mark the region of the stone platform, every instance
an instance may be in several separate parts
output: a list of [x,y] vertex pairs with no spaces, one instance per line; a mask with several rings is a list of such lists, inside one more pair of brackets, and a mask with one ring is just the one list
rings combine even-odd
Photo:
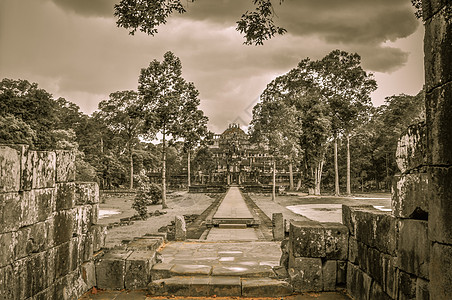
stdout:
[[152,281],[148,288],[151,295],[206,296],[245,296],[249,297],[262,296],[284,296],[292,294],[292,287],[285,281],[278,279],[272,268],[278,266],[281,253],[279,242],[209,242],[175,242],[169,243],[160,251],[162,262],[155,265],[151,271],[151,277]]

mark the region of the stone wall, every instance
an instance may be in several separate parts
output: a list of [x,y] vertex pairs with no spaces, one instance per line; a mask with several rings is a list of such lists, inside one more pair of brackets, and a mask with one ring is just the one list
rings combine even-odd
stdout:
[[428,239],[431,243],[429,271],[430,287],[430,299],[445,299],[450,298],[452,286],[452,157],[452,3],[448,0],[423,0],[423,10],[425,25],[424,52],[426,103],[427,161],[426,165],[428,185],[428,205],[429,209],[428,228]]
[[78,299],[80,295],[95,285],[93,256],[103,245],[106,233],[104,227],[97,225],[99,193],[97,184],[74,182],[75,176],[74,153],[69,151],[31,151],[24,145],[0,145],[0,300],[21,299]]
[[[383,212],[371,206],[351,206],[343,205],[342,210],[343,224],[310,222],[291,222],[288,246],[288,272],[295,291],[325,291],[332,290],[346,283],[347,292],[356,299],[429,299],[429,286],[432,274],[431,256],[436,246],[431,243],[430,222],[432,212],[430,185],[438,179],[428,173],[427,162],[427,130],[424,122],[409,127],[398,143],[396,156],[401,175],[396,177],[393,184],[392,201],[392,212]],[[447,299],[444,295],[430,298],[431,299]],[[444,261],[445,265],[450,267],[450,262]],[[447,287],[443,286],[443,292],[447,292]],[[449,293],[452,285],[448,285]],[[448,260],[443,255],[442,260]]]
[[339,223],[321,223],[313,221],[290,221],[289,240],[284,242],[283,257],[281,264],[287,268],[290,280],[295,292],[316,291],[334,291],[338,287],[345,286],[346,280],[346,264],[348,256],[348,241],[349,235],[347,227]]

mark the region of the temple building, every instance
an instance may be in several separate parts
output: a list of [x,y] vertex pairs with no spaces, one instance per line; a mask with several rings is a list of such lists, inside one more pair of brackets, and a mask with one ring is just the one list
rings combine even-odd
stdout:
[[[230,184],[241,184],[254,183],[267,184],[271,183],[272,177],[272,158],[266,150],[250,143],[248,135],[242,130],[238,124],[232,123],[228,127],[223,133],[214,135],[214,143],[209,148],[214,158],[216,167],[212,174],[207,175],[211,182]],[[289,175],[288,164],[277,163],[277,179],[278,185],[289,185]]]

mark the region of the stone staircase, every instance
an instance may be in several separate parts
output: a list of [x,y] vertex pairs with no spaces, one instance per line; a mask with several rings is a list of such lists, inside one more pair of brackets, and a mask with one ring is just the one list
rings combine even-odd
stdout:
[[151,271],[152,282],[148,286],[150,295],[172,296],[219,296],[223,297],[234,296],[255,297],[259,296],[274,297],[284,296],[292,294],[293,290],[290,284],[283,280],[278,279],[270,266],[252,266],[248,267],[240,266],[232,266],[186,265],[160,263],[155,265]]
[[149,294],[157,296],[203,296],[236,297],[240,296],[249,297],[279,297],[293,294],[292,286],[276,274],[274,267],[278,270],[278,255],[270,254],[280,250],[277,244],[272,242],[232,243],[206,243],[185,243],[171,244],[161,250],[162,262],[154,265],[151,271],[151,281],[148,287]]

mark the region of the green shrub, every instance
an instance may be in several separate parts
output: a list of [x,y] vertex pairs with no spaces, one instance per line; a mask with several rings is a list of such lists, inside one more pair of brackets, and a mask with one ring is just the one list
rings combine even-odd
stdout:
[[141,183],[134,200],[134,202],[131,207],[136,210],[140,216],[144,219],[146,219],[148,215],[147,210],[147,206],[150,205],[157,204],[161,203],[162,197],[162,192],[160,186],[156,184],[152,183],[151,184],[147,183]]

